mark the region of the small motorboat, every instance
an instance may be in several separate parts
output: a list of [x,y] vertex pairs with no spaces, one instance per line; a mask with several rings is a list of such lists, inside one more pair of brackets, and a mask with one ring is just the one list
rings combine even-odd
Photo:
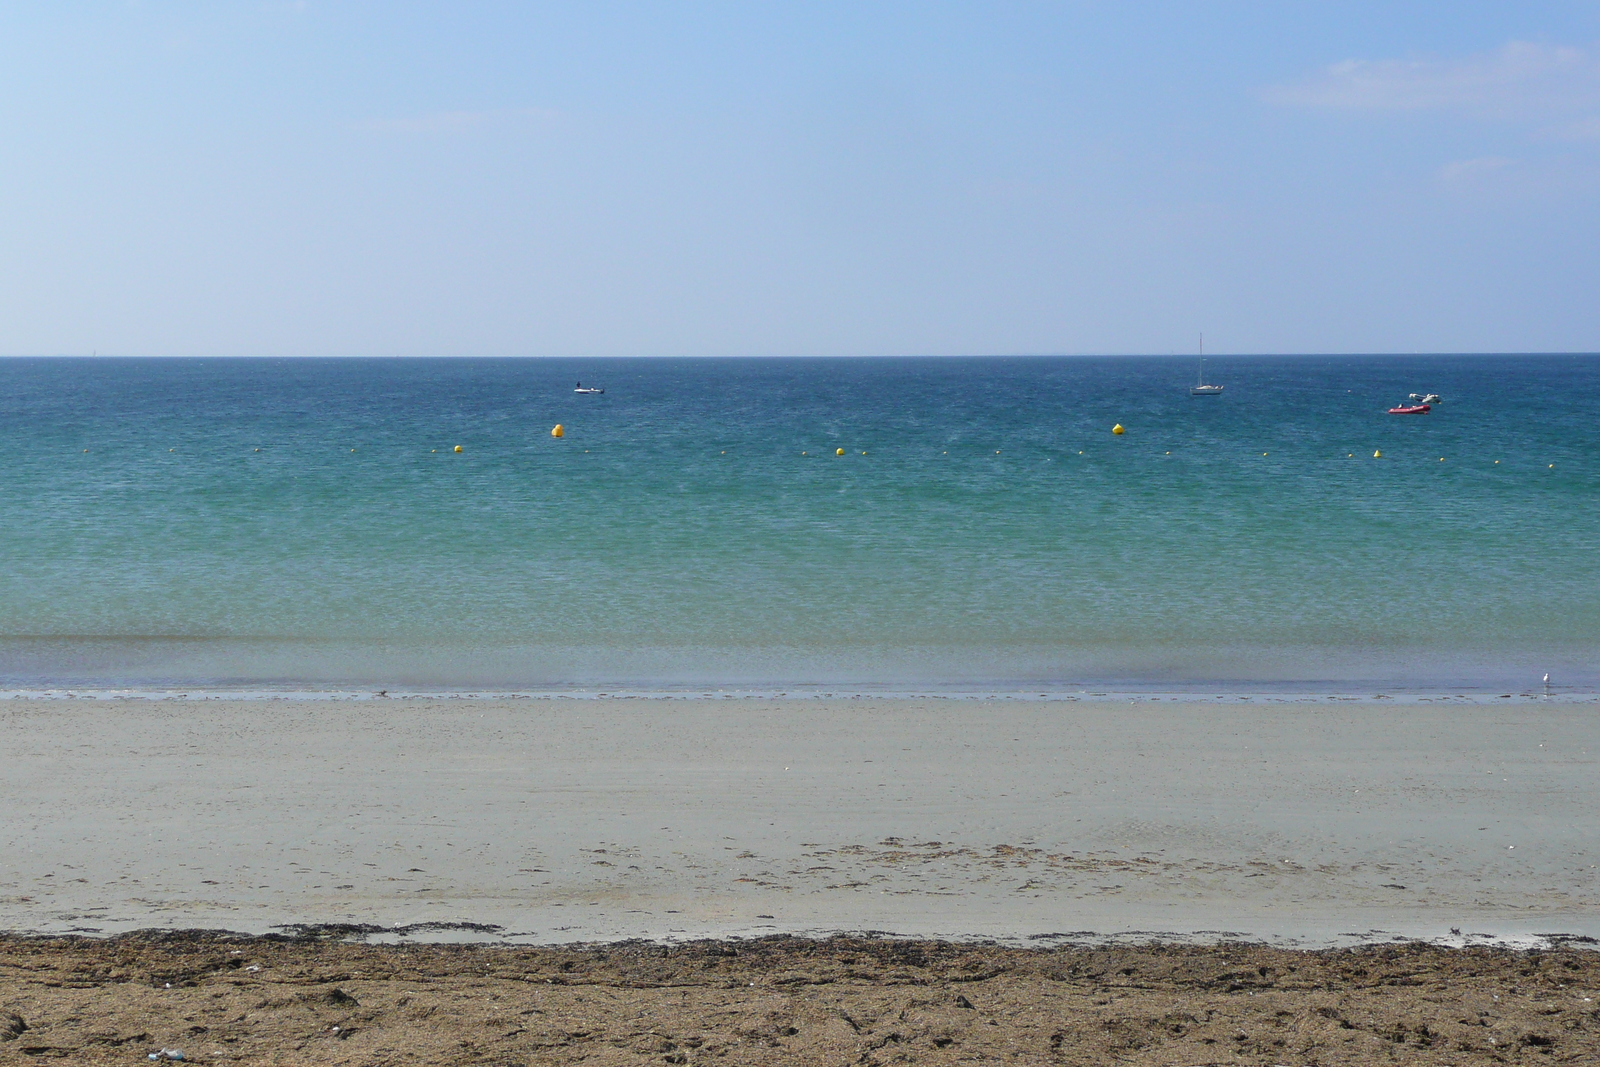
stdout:
[[1419,404],[1425,404],[1429,405],[1439,403],[1441,398],[1436,394],[1427,394],[1425,395],[1413,393],[1409,395],[1409,399]]
[[584,387],[580,381],[576,385],[574,392],[578,394],[599,395],[605,392],[604,388],[590,387]]
[[1398,406],[1388,409],[1388,414],[1403,415],[1426,414],[1431,411],[1431,405],[1424,403],[1413,405],[1404,405]]

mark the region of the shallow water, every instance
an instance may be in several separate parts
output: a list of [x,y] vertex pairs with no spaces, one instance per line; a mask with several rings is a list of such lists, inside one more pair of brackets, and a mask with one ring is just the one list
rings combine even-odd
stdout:
[[[0,362],[0,432],[11,458],[0,503],[0,686],[162,686],[877,686],[993,690],[1090,685],[1325,691],[1370,685],[1529,691],[1547,670],[1561,688],[1600,683],[1600,366],[1597,357],[1299,357],[1208,360],[1223,397],[1192,398],[1193,359],[529,360],[11,360]],[[1384,411],[1414,391],[1445,396],[1430,416],[1399,418]],[[605,396],[574,396],[578,379],[606,387]]]

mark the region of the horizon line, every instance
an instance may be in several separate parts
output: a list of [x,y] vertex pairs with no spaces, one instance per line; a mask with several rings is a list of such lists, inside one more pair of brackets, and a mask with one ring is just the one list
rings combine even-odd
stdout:
[[[515,360],[641,360],[666,359],[749,360],[965,359],[1200,358],[1198,353],[1169,351],[960,353],[796,354],[502,354],[477,353],[391,354],[355,353],[331,354],[277,353],[196,354],[192,353],[145,354],[97,353],[0,353],[0,360],[57,359],[66,360],[133,360],[276,359],[299,360],[403,360],[492,359]],[[1504,350],[1443,350],[1287,351],[1209,352],[1204,358],[1419,357],[1600,357],[1600,350]]]

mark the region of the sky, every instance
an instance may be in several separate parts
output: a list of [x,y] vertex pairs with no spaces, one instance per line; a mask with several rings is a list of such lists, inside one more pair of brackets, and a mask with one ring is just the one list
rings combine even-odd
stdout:
[[1225,353],[1600,351],[1600,2],[1285,2],[685,3],[25,2],[0,6],[0,354],[247,355],[809,355],[1169,353]]

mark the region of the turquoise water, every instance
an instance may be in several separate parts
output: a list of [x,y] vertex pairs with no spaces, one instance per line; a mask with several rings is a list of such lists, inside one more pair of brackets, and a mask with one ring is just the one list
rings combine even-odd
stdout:
[[[1034,688],[1045,685],[1519,687],[1600,683],[1600,358],[1590,357],[1290,357],[1208,360],[1223,397],[1191,398],[1192,358],[705,360],[9,360],[0,362],[0,432],[9,460],[0,499],[0,685],[218,685],[481,687],[803,685]],[[1409,392],[1439,392],[1445,400],[1427,417],[1387,416]],[[575,396],[577,379],[606,387],[604,396]]]

